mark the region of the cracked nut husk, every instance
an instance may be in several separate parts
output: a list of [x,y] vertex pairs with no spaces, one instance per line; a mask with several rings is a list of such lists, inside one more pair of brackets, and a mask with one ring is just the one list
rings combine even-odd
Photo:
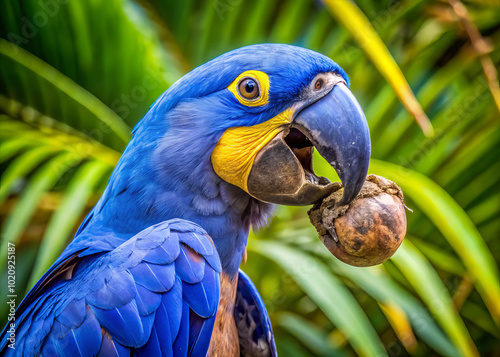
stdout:
[[392,256],[401,244],[406,233],[406,214],[402,191],[395,183],[380,176],[368,175],[366,180],[359,194],[349,205],[341,206],[335,205],[342,198],[343,190],[339,184],[339,189],[318,203],[308,212],[311,223],[315,226],[320,238],[329,251],[336,257],[346,263],[354,266],[365,267],[380,264]]

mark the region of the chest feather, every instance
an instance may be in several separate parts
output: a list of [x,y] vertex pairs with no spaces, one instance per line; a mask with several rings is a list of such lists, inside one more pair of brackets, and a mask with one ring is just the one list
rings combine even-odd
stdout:
[[230,277],[223,273],[221,275],[221,293],[213,331],[207,356],[240,356],[238,333],[234,318],[234,311],[238,277],[238,275],[231,279]]

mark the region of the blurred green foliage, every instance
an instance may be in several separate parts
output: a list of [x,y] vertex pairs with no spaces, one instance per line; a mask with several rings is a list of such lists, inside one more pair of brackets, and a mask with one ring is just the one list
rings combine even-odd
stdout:
[[[500,355],[500,294],[498,264],[500,257],[500,126],[498,102],[498,68],[500,64],[500,5],[497,0],[441,1],[328,1],[331,13],[321,2],[309,0],[211,0],[207,1],[113,0],[3,0],[0,6],[0,167],[2,171],[0,193],[2,228],[0,252],[1,285],[6,286],[6,242],[17,243],[16,289],[21,297],[60,254],[83,218],[101,194],[113,168],[130,137],[130,131],[155,99],[185,72],[228,50],[253,43],[278,42],[300,45],[324,53],[339,63],[351,77],[352,89],[364,109],[370,126],[374,159],[370,171],[394,180],[403,188],[409,208],[407,239],[393,258],[379,267],[355,268],[337,261],[319,242],[303,208],[281,206],[270,225],[250,237],[248,263],[243,267],[255,282],[268,307],[275,331],[279,353],[286,356],[361,356]],[[425,137],[405,106],[417,117],[419,104],[412,101],[412,92],[401,89],[402,72],[434,128],[434,137]],[[334,178],[335,172],[316,156],[316,172]],[[1,321],[6,321],[7,304],[0,303]]]

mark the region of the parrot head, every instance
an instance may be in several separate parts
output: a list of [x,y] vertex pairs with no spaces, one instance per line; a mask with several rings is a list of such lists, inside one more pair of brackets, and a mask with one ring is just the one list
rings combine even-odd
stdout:
[[[327,178],[315,176],[312,164],[313,147],[336,169],[344,187],[343,204],[352,201],[363,185],[368,167],[370,152],[369,132],[363,112],[348,88],[348,79],[342,70],[330,60],[314,52],[296,50],[298,59],[288,58],[282,63],[277,63],[274,72],[262,66],[239,74],[227,88],[242,112],[251,112],[247,116],[251,126],[233,126],[227,129],[218,141],[212,153],[211,158],[214,170],[222,179],[239,187],[255,198],[265,202],[289,205],[310,205],[331,193],[332,185]],[[310,54],[309,69],[306,64],[307,59],[306,54]]]
[[[136,132],[167,132],[159,146],[157,162],[165,171],[181,180],[203,180],[206,171],[212,171],[222,180],[239,188],[258,201],[289,205],[310,205],[331,193],[333,185],[328,179],[316,176],[312,166],[313,148],[335,168],[344,186],[343,204],[349,203],[358,193],[366,177],[370,155],[370,138],[365,116],[349,88],[349,79],[340,66],[327,57],[316,52],[295,46],[276,44],[261,44],[241,48],[227,53],[195,69],[183,77],[158,99],[144,120],[136,127],[134,136],[141,136]],[[181,166],[171,170],[174,155]],[[206,183],[203,189],[210,197],[210,184]],[[194,159],[198,164],[188,165]]]

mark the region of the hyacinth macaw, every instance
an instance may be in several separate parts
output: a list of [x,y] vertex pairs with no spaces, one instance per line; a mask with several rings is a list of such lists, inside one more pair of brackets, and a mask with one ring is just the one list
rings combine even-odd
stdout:
[[[266,356],[277,355],[268,314],[255,286],[239,268],[245,253],[249,228],[262,226],[270,219],[274,204],[309,205],[329,194],[333,185],[325,178],[316,176],[312,168],[313,146],[337,170],[345,189],[342,203],[348,203],[357,195],[366,177],[370,153],[369,133],[363,112],[349,89],[349,78],[336,62],[318,53],[290,45],[260,44],[234,50],[192,70],[161,95],[134,129],[132,138],[117,165],[101,198],[82,223],[74,239],[18,306],[15,322],[9,322],[3,331],[0,348],[4,355],[89,356],[168,356],[237,355]],[[15,328],[15,343],[12,349],[12,323]]]

